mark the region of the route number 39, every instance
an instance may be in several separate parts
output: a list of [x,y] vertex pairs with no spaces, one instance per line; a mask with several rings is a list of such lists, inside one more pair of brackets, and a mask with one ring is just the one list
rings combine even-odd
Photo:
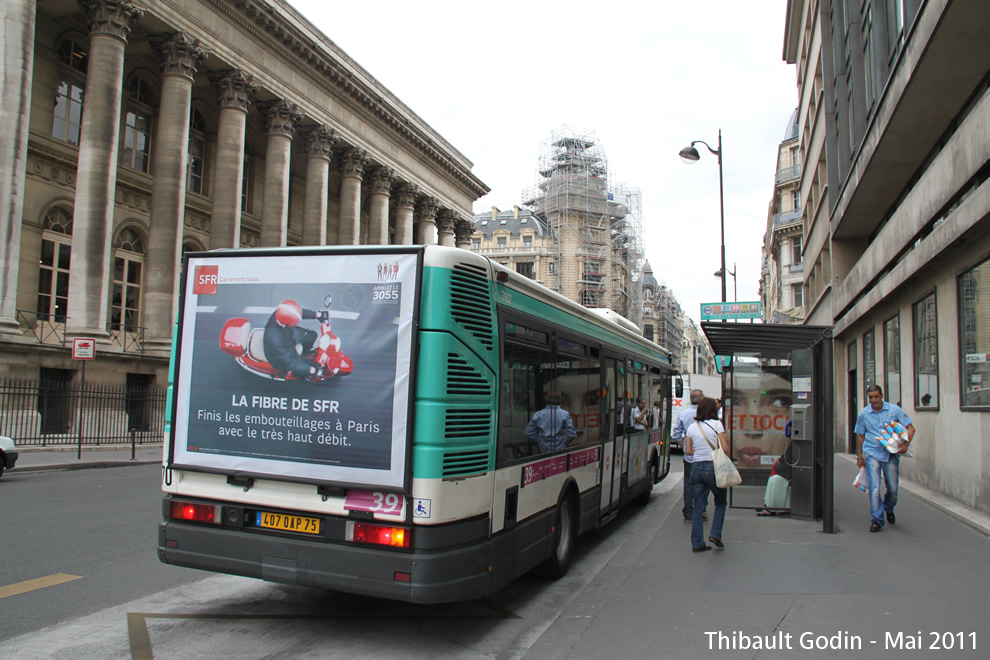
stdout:
[[352,490],[347,493],[344,505],[344,510],[355,510],[399,516],[403,514],[404,497],[395,493],[388,493]]

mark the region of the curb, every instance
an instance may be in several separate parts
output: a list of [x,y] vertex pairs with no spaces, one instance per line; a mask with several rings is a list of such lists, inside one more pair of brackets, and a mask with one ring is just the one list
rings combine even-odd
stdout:
[[82,469],[124,467],[137,465],[160,464],[161,460],[151,460],[129,459],[122,461],[108,461],[86,462],[44,465],[24,466],[16,466],[7,471],[11,474],[26,472],[55,471],[82,470]]

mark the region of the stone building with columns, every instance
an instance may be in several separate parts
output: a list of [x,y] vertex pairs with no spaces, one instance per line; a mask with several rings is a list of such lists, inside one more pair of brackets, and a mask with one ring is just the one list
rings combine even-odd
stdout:
[[0,228],[4,237],[0,266],[0,376],[73,382],[80,370],[69,354],[73,337],[95,337],[97,358],[88,364],[87,382],[165,384],[177,303],[178,267],[183,251],[219,248],[419,243],[470,244],[472,203],[489,190],[472,172],[472,163],[284,0],[5,0],[0,145]]

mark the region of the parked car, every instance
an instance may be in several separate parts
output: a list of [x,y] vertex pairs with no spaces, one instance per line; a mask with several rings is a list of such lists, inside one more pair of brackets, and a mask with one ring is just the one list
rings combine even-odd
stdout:
[[14,468],[18,456],[18,453],[12,439],[4,436],[0,436],[0,475],[1,477],[6,469]]

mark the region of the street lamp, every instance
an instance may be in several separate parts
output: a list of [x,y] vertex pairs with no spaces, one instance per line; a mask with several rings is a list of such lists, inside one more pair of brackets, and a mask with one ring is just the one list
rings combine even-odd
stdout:
[[[737,297],[736,277],[736,273],[737,267],[735,262],[733,263],[734,269],[729,271],[728,270],[728,274],[733,277],[734,285],[734,302],[738,302]],[[719,278],[723,278],[723,272],[720,268],[720,270],[715,272],[714,276]]]
[[[690,146],[683,148],[679,154],[681,158],[685,163],[690,164],[697,162],[700,158],[700,154],[694,145],[698,144],[702,144],[718,159],[719,171],[720,210],[721,232],[721,267],[719,273],[726,272],[725,262],[724,206],[723,193],[722,158],[722,149],[721,132],[719,129],[718,140],[718,150],[712,149],[705,141],[692,141]],[[727,298],[726,293],[726,283],[725,278],[720,275],[722,282],[722,303],[726,302]]]

